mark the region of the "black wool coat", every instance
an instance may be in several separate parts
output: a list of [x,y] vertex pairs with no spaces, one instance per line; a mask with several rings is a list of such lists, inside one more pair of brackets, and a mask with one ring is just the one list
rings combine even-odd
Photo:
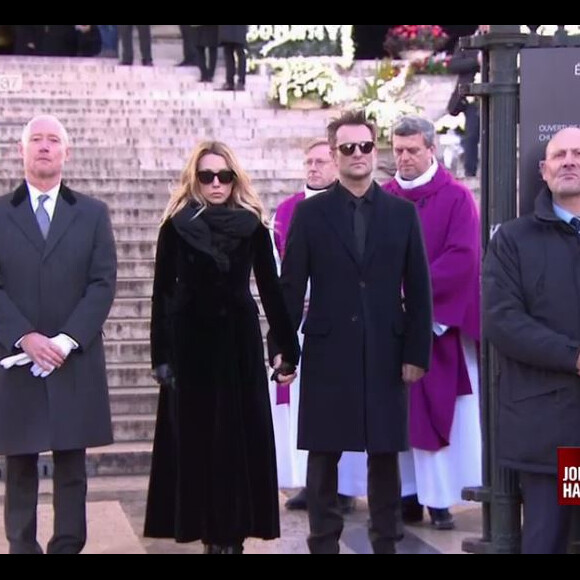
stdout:
[[253,268],[262,303],[272,331],[280,342],[285,360],[297,364],[299,354],[298,340],[283,301],[269,231],[262,224],[230,254],[231,268],[229,272],[220,272],[211,257],[193,248],[183,239],[171,221],[163,226],[159,237],[154,288],[151,337],[153,365],[171,364],[176,376],[175,390],[161,390],[145,528],[146,537],[173,538],[180,542],[204,541],[209,544],[229,545],[248,537],[272,539],[280,535],[275,448],[263,344],[258,308],[251,294],[250,277]]
[[218,25],[218,34],[219,44],[236,44],[245,46],[247,43],[248,25]]
[[580,353],[580,239],[572,227],[561,220],[554,212],[551,194],[547,189],[537,200],[535,213],[502,226],[491,242],[483,268],[483,325],[485,337],[496,347],[500,358],[500,371],[498,379],[499,413],[497,441],[497,451],[500,462],[505,466],[530,472],[557,473],[557,447],[580,447],[580,380],[577,363]]
[[65,364],[44,380],[32,376],[29,366],[0,371],[0,455],[23,455],[54,451],[69,451],[112,444],[113,438],[103,339],[103,327],[113,303],[116,285],[117,261],[115,242],[108,210],[104,203],[73,191],[62,185],[48,237],[45,242],[34,215],[27,185],[23,184],[14,193],[0,198],[0,359],[19,353],[13,346],[28,333],[38,332],[50,338],[65,333],[79,344],[79,348],[71,353]]
[[430,277],[420,223],[414,206],[408,202],[387,194],[375,183],[374,196],[364,258],[360,260],[355,244],[352,219],[347,210],[346,192],[338,185],[298,205],[289,235],[281,280],[286,300],[296,328],[300,325],[308,280],[311,285],[311,295],[303,331],[305,335],[301,371],[301,391],[299,417],[299,448],[317,452],[366,451],[373,454],[398,452],[408,449],[408,388],[402,382],[402,366],[406,363],[428,370],[430,362],[432,334],[432,302]]

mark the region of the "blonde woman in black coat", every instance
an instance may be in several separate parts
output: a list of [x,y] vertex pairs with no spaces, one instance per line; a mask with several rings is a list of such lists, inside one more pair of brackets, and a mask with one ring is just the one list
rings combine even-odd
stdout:
[[299,355],[298,341],[283,300],[264,209],[248,177],[229,147],[219,142],[202,143],[191,156],[165,214],[159,238],[154,287],[151,338],[154,373],[161,388],[144,536],[158,538],[173,538],[180,543],[203,541],[207,554],[240,554],[246,538],[276,539],[280,534],[277,475],[274,438],[258,308],[252,296],[250,278],[252,270],[271,331],[282,346],[281,384],[291,384]]

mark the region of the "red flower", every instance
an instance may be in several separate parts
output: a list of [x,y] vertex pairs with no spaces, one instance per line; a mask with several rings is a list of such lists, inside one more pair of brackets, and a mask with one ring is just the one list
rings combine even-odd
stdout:
[[384,47],[391,57],[400,57],[400,52],[408,50],[429,50],[436,52],[442,49],[448,40],[448,36],[439,25],[399,25],[389,31],[385,40]]

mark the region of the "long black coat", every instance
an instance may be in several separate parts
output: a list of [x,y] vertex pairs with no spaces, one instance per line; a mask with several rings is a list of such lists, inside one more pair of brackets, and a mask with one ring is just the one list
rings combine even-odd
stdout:
[[580,241],[574,230],[554,215],[551,194],[546,190],[537,201],[535,214],[502,226],[491,242],[483,270],[484,334],[498,350],[500,357],[499,394],[500,408],[497,451],[501,462],[508,467],[534,472],[557,473],[557,447],[580,447],[580,379],[576,365],[580,352]]
[[296,329],[301,321],[307,282],[311,282],[311,296],[303,332],[305,336],[301,374],[301,390],[299,420],[299,448],[317,452],[366,451],[373,453],[394,453],[408,449],[408,392],[402,380],[402,366],[405,362],[428,370],[430,361],[432,326],[432,302],[429,270],[419,220],[413,204],[386,194],[375,183],[373,206],[364,259],[360,260],[355,245],[352,220],[349,216],[345,194],[338,186],[298,205],[289,235],[282,273],[282,286]]
[[299,352],[298,342],[285,306],[279,284],[269,231],[262,225],[231,254],[231,272],[221,274],[210,257],[192,248],[178,233],[172,222],[167,222],[160,232],[156,263],[152,323],[152,357],[154,366],[170,363],[177,377],[175,391],[161,390],[145,531],[147,537],[175,538],[179,542],[203,541],[209,544],[231,545],[247,537],[270,539],[280,536],[275,448],[262,337],[257,306],[250,291],[250,274],[253,267],[263,305],[271,328],[280,342],[286,360],[296,364]]
[[204,47],[213,48],[218,46],[218,25],[199,25],[192,28],[191,40],[194,46],[199,47]]
[[50,337],[63,333],[73,338],[80,346],[61,368],[44,380],[32,376],[29,367],[0,370],[0,455],[33,454],[52,450],[63,451],[103,446],[113,442],[102,332],[114,298],[116,277],[116,252],[111,223],[105,204],[62,187],[58,199],[48,239],[44,241],[30,203],[28,188],[24,183],[15,193],[0,198],[0,359],[15,354],[14,345],[26,334],[38,332]]
[[248,25],[218,25],[218,34],[219,44],[236,44],[245,46],[247,43]]

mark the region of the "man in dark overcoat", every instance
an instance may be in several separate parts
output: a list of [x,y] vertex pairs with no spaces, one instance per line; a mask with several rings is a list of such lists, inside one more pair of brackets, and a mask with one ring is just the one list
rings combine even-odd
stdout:
[[546,186],[537,199],[534,213],[503,225],[491,242],[483,269],[483,332],[499,352],[498,392],[499,416],[496,436],[498,460],[501,465],[518,472],[523,500],[522,552],[527,554],[566,553],[574,507],[559,505],[558,448],[580,446],[580,218],[580,128],[568,128],[556,134],[549,144],[541,169]]
[[351,111],[329,125],[328,135],[339,174],[339,182],[327,191],[298,205],[290,231],[282,272],[282,283],[288,307],[297,329],[301,322],[307,285],[311,283],[311,296],[303,332],[305,336],[302,364],[298,448],[309,451],[307,482],[310,528],[309,547],[312,553],[337,553],[344,522],[337,503],[337,465],[343,452],[368,452],[368,494],[371,519],[370,537],[375,553],[395,553],[395,544],[401,537],[398,453],[408,449],[408,385],[420,379],[429,367],[432,335],[432,303],[429,271],[418,215],[411,202],[386,195],[372,178],[377,159],[376,143],[377,128],[366,119],[364,112]]
[[0,365],[0,455],[6,456],[5,530],[12,554],[43,553],[37,539],[38,455],[52,450],[55,518],[53,536],[47,549],[50,554],[77,554],[86,544],[86,508],[87,476],[85,463],[86,449],[108,445],[113,442],[102,330],[113,302],[116,280],[116,248],[106,204],[71,190],[62,183],[62,170],[69,151],[68,135],[59,120],[51,116],[40,116],[32,120],[24,130],[20,148],[24,164],[25,181],[15,192],[0,198]]

